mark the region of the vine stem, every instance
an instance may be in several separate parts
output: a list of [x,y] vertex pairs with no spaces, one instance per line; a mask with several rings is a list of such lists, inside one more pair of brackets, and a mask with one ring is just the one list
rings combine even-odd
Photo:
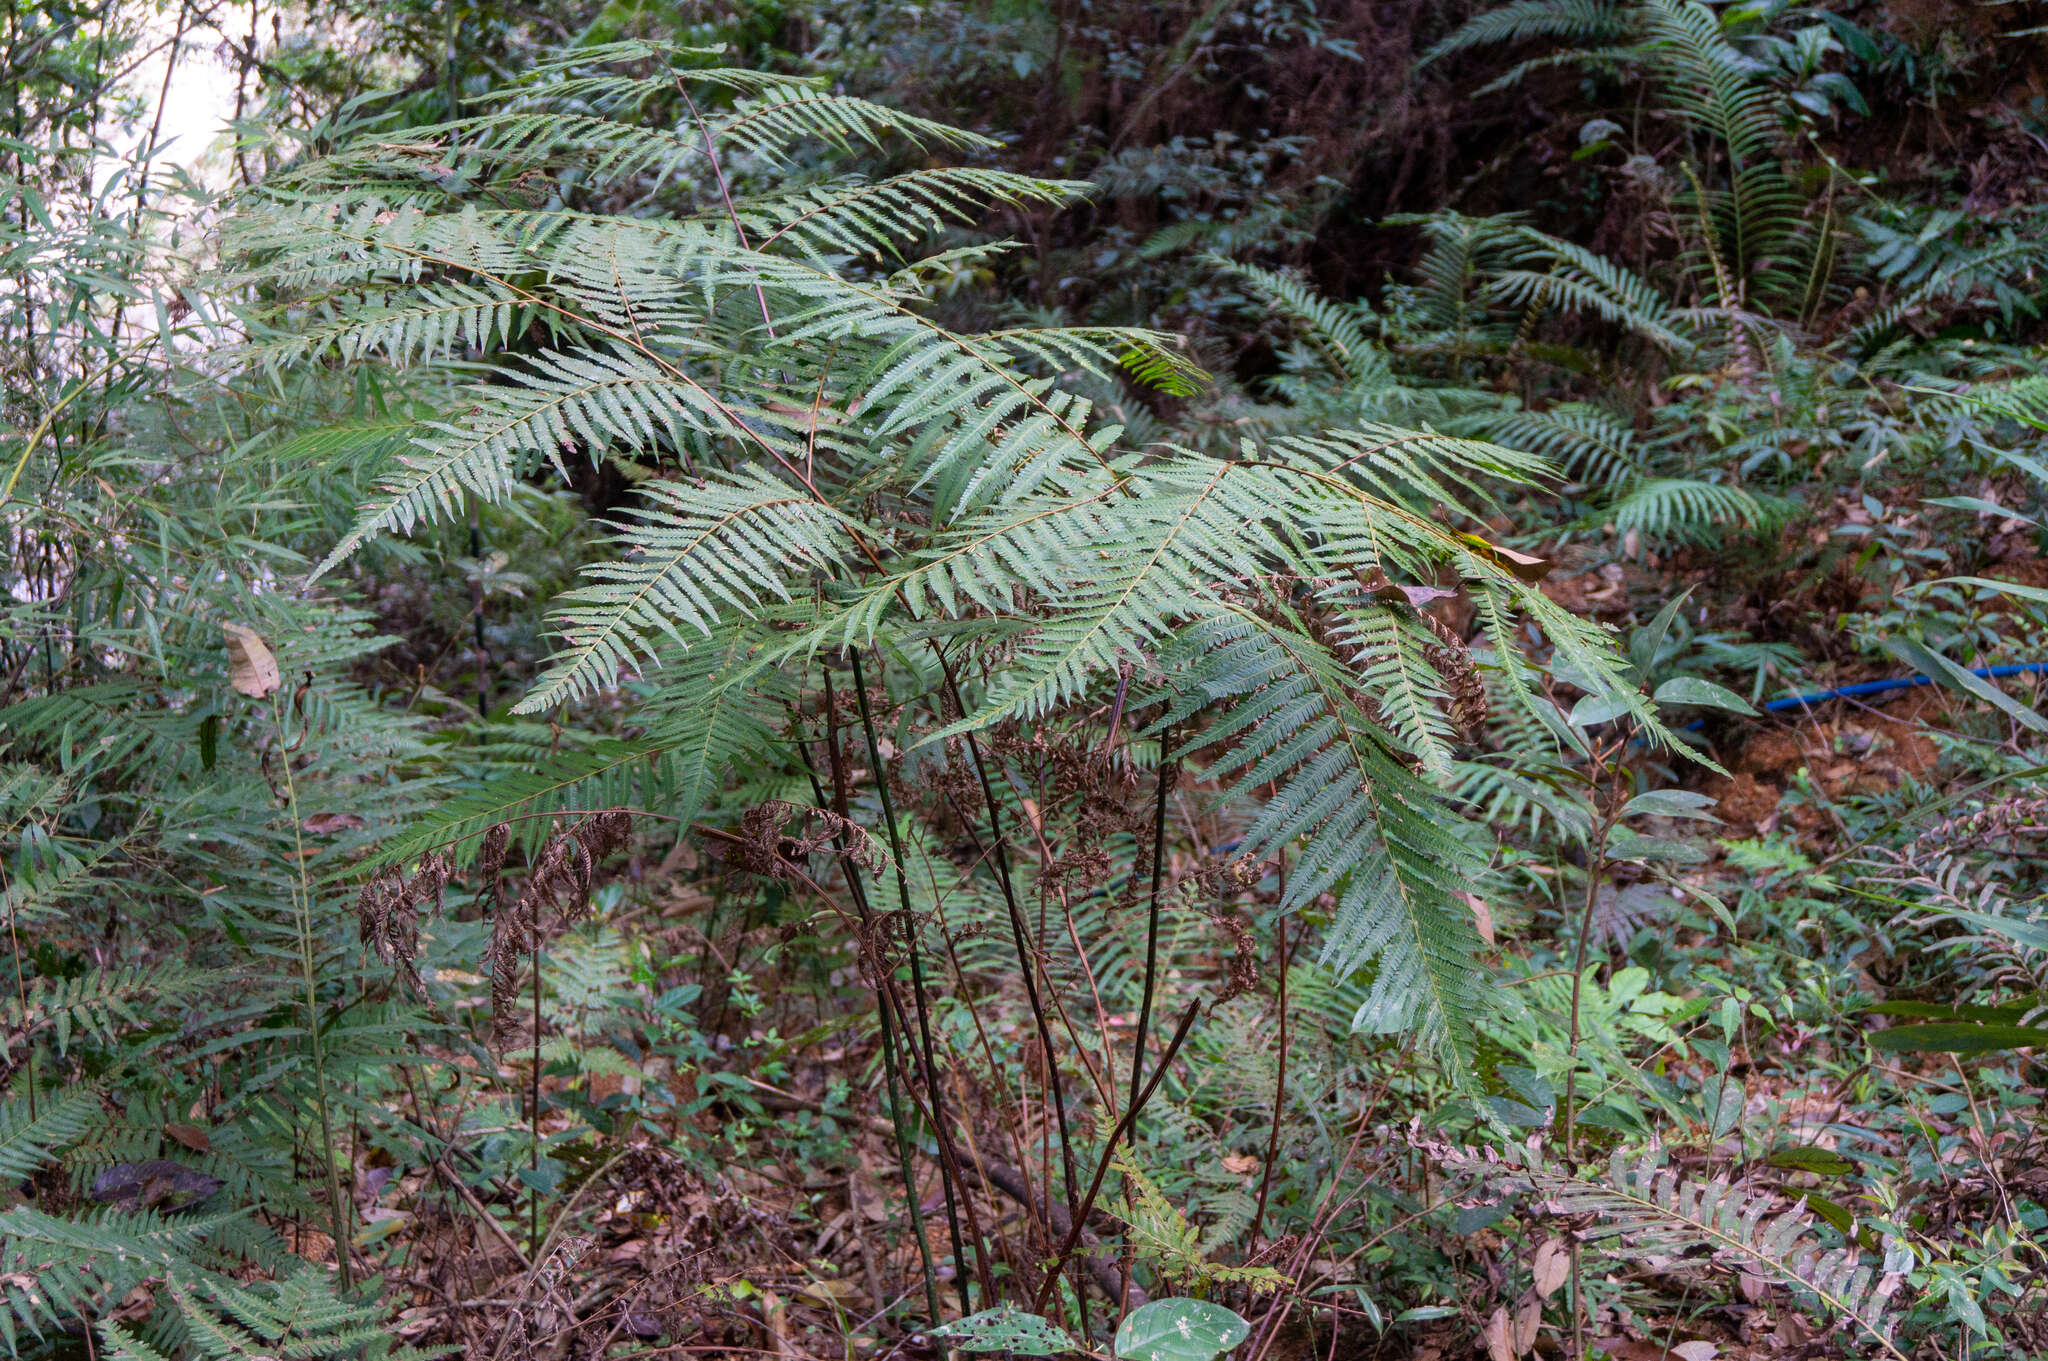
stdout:
[[[1076,1219],[1078,1185],[1064,1092],[1051,1030],[1038,982],[1042,966],[1038,954],[1027,946],[1025,921],[1015,891],[1001,809],[982,749],[972,729],[963,735],[988,814],[992,854],[1011,929],[1012,940],[1032,1017],[1045,1061],[1046,1087],[1050,1095],[1063,1172],[1062,1195],[1071,1223]],[[968,713],[953,666],[942,647],[934,640],[929,643],[939,665],[946,691],[959,717]],[[1077,1283],[1075,1288],[1084,1334],[1088,1331],[1088,1310],[1085,1289]],[[1047,1204],[1051,1199],[1049,1168],[1045,1173]]]
[[[531,996],[533,1035],[533,1064],[530,1082],[530,1105],[531,1139],[529,1166],[537,1183],[541,1137],[542,997],[542,944],[539,918],[540,911],[537,904],[533,914],[531,946],[532,979]],[[539,1255],[540,1190],[538,1184],[529,1185],[529,1242],[536,1259]]]
[[294,844],[293,904],[305,1006],[307,1032],[313,1067],[316,1107],[321,1128],[334,1250],[341,1285],[344,1291],[353,1288],[351,1250],[327,1092],[325,1051],[320,1024],[317,965],[313,939],[312,892],[307,873],[302,823],[293,775],[289,745],[285,742],[285,712],[278,691],[272,691],[272,714]]
[[[1288,976],[1289,962],[1286,912],[1282,909],[1276,915],[1278,966],[1278,1011],[1279,1047],[1276,1085],[1267,1153],[1261,1175],[1259,1193],[1248,1242],[1254,1249],[1259,1242],[1278,1149],[1284,1109],[1289,1048],[1288,1009]],[[1286,878],[1285,853],[1282,849],[1279,872],[1281,904],[1286,902]]]

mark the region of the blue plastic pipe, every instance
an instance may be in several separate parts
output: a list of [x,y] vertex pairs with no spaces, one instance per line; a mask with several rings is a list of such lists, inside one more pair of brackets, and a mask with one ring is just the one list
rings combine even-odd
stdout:
[[[1832,689],[1778,699],[1765,703],[1762,707],[1765,712],[1781,712],[1805,709],[1836,698],[1867,696],[1933,684],[1932,677],[1916,674],[1910,676],[1858,683]],[[1992,679],[2023,674],[2048,672],[2048,661],[1987,667],[1972,668],[1969,673],[1979,678]]]

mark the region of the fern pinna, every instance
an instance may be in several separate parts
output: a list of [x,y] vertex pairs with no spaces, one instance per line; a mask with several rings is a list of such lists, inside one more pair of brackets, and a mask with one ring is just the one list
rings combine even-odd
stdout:
[[1003,244],[945,235],[950,222],[1071,202],[1082,186],[927,161],[938,150],[983,157],[992,143],[791,79],[717,67],[708,53],[628,43],[545,64],[483,116],[394,136],[369,131],[254,197],[231,232],[243,273],[275,300],[253,323],[256,358],[276,365],[331,353],[382,356],[395,375],[472,378],[384,469],[381,490],[314,575],[336,571],[361,543],[504,498],[521,479],[608,459],[638,481],[638,508],[614,527],[616,552],[558,603],[559,652],[516,709],[540,715],[634,683],[647,736],[475,786],[390,854],[467,839],[508,816],[593,801],[637,801],[686,820],[715,814],[722,769],[794,768],[785,716],[800,714],[819,661],[876,648],[898,675],[956,687],[962,708],[930,704],[946,738],[1106,711],[1171,725],[1185,750],[1266,803],[1244,843],[1252,855],[1297,854],[1285,906],[1299,911],[1335,894],[1328,962],[1345,970],[1378,961],[1372,1011],[1456,1052],[1481,1005],[1468,888],[1488,851],[1445,798],[1460,702],[1484,661],[1422,613],[1400,583],[1457,582],[1484,601],[1492,655],[1519,655],[1518,620],[1533,619],[1560,667],[1656,729],[1601,632],[1558,609],[1478,532],[1496,491],[1543,475],[1541,461],[1488,444],[1377,424],[1245,444],[1227,458],[1132,442],[1083,395],[1116,380],[1186,394],[1202,377],[1169,336],[1138,329],[948,328],[931,304],[939,279],[995,257]]

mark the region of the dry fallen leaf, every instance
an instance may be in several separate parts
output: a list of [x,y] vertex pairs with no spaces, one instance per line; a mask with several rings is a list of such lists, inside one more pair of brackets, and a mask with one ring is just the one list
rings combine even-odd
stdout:
[[1548,560],[1494,544],[1476,535],[1460,533],[1459,539],[1480,555],[1488,559],[1525,583],[1534,584],[1541,581],[1550,574],[1554,564]]
[[806,1282],[798,1293],[823,1303],[856,1308],[866,1294],[857,1283],[850,1280],[835,1280],[817,1280]]
[[1540,1297],[1548,1298],[1559,1290],[1569,1275],[1569,1251],[1562,1239],[1550,1238],[1538,1247],[1532,1263],[1535,1290]]
[[187,1124],[166,1124],[165,1129],[166,1135],[178,1143],[195,1152],[204,1154],[210,1151],[210,1136],[204,1128]]
[[317,812],[303,820],[303,830],[311,834],[324,834],[344,829],[362,828],[365,824],[363,817],[351,813]]
[[1672,1354],[1686,1361],[1713,1361],[1718,1354],[1718,1348],[1715,1343],[1705,1340],[1694,1340],[1678,1344],[1672,1348]]
[[1506,1309],[1502,1307],[1496,1309],[1487,1320],[1482,1333],[1482,1339],[1491,1361],[1515,1361],[1516,1354],[1512,1344],[1511,1325]]
[[1391,582],[1382,571],[1376,568],[1356,574],[1361,585],[1370,595],[1389,603],[1406,603],[1418,611],[1439,600],[1454,598],[1458,595],[1457,589],[1426,585],[1402,585]]
[[1465,897],[1475,916],[1475,926],[1484,942],[1490,946],[1496,944],[1496,936],[1494,924],[1489,905],[1476,895],[1467,893]]
[[1512,1322],[1510,1340],[1517,1356],[1525,1355],[1534,1347],[1542,1319],[1543,1301],[1537,1297],[1527,1297],[1518,1307]]
[[261,637],[252,630],[238,624],[223,624],[231,665],[231,687],[249,698],[263,698],[277,690],[281,684],[281,674],[274,656]]

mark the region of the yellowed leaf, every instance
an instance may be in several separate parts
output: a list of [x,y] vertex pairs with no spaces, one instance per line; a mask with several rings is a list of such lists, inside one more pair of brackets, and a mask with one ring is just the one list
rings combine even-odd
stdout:
[[281,686],[281,674],[273,654],[259,635],[252,630],[238,624],[223,624],[230,658],[230,679],[232,688],[245,696],[260,699],[276,691]]
[[1548,560],[1494,544],[1476,535],[1460,533],[1459,539],[1481,556],[1491,561],[1525,583],[1536,584],[1549,575],[1554,565]]

